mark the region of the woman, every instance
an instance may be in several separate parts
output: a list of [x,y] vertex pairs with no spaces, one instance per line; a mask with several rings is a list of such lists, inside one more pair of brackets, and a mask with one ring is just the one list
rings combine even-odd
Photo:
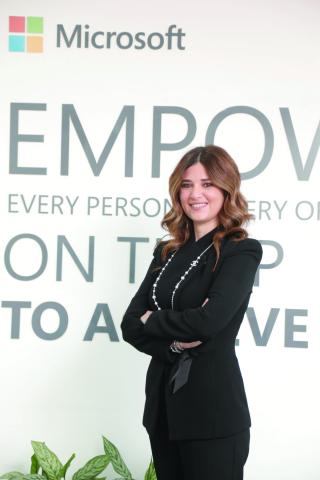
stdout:
[[256,240],[247,238],[247,233],[243,226],[251,217],[247,209],[247,203],[240,191],[240,175],[235,163],[225,150],[216,145],[195,148],[184,155],[170,177],[169,185],[172,207],[162,220],[162,226],[170,232],[171,240],[158,244],[146,276],[124,315],[122,323],[123,338],[139,350],[152,356],[146,379],[146,400],[143,423],[148,431],[158,480],[243,480],[243,468],[248,455],[251,423],[242,379],[235,351],[235,340],[249,301],[256,271],[262,256],[261,244]]

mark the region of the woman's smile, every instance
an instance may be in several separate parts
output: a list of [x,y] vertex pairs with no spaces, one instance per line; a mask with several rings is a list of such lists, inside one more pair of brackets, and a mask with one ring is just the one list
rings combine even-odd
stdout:
[[180,190],[180,200],[181,206],[184,212],[193,222],[196,235],[198,238],[213,229],[219,224],[218,215],[224,203],[224,195],[221,189],[213,185],[203,165],[199,162],[186,169],[183,175]]

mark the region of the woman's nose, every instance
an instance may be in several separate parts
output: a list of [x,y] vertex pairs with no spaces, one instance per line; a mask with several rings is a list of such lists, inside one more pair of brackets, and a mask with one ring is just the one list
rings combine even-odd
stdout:
[[192,188],[190,193],[192,198],[196,198],[201,196],[202,194],[202,186],[200,186],[194,185]]

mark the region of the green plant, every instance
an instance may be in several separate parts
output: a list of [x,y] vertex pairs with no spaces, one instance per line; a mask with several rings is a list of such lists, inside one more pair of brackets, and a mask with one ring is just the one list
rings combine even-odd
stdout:
[[[33,452],[31,459],[30,473],[26,474],[20,472],[14,471],[3,474],[0,479],[7,480],[59,480],[66,479],[66,475],[71,463],[75,457],[73,453],[65,464],[60,461],[56,454],[49,449],[44,442],[31,441]],[[113,480],[134,480],[128,468],[122,458],[116,446],[105,437],[103,437],[104,454],[92,458],[81,468],[72,475],[72,480],[107,480],[106,476],[98,477],[106,468],[110,462],[115,472],[120,476]],[[144,480],[156,480],[156,475],[152,459],[144,476]]]

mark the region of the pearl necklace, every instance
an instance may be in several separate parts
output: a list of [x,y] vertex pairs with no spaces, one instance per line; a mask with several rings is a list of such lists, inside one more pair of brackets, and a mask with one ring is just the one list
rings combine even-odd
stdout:
[[[196,259],[192,261],[189,267],[183,274],[180,278],[180,279],[176,284],[173,290],[171,297],[171,308],[173,309],[174,296],[180,285],[185,279],[191,270],[195,267],[196,267],[204,253],[212,247],[211,243]],[[174,257],[177,252],[177,250],[176,249],[173,253],[162,268],[153,285],[152,290],[152,297],[155,304],[158,310],[162,310],[158,303],[156,297],[156,288],[159,281],[165,270]]]

